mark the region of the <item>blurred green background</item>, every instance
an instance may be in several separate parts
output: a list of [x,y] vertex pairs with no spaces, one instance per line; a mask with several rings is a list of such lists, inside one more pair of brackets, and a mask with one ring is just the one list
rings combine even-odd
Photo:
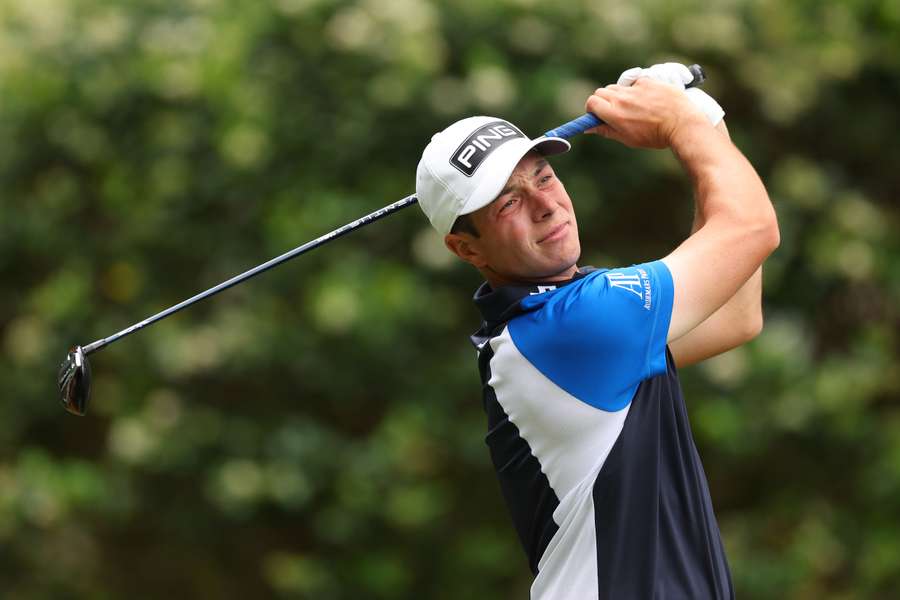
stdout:
[[[895,0],[621,1],[333,0],[1,0],[0,9],[0,388],[0,595],[5,598],[526,598],[531,578],[490,467],[474,352],[467,339],[480,320],[469,298],[480,279],[446,252],[418,209],[409,209],[92,355],[95,382],[91,414],[81,419],[62,412],[55,389],[56,368],[70,344],[87,344],[413,191],[415,165],[431,134],[464,115],[506,116],[534,136],[581,113],[586,95],[630,66],[673,60],[702,63],[710,76],[706,89],[724,105],[733,138],[761,173],[779,213],[783,244],[765,266],[765,331],[750,344],[681,373],[695,434],[705,464],[739,598],[891,598],[900,591],[900,232],[897,197],[900,190],[900,4]],[[574,150],[554,161],[580,212],[585,265],[616,266],[659,258],[688,234],[692,213],[691,188],[669,152],[634,151],[594,137],[575,139]]]

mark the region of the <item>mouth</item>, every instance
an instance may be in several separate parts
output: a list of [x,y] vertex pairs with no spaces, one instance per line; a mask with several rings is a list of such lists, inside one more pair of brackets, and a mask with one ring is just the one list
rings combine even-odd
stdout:
[[557,241],[561,239],[566,235],[569,223],[568,220],[556,226],[545,236],[537,241],[537,244],[544,244],[542,243]]

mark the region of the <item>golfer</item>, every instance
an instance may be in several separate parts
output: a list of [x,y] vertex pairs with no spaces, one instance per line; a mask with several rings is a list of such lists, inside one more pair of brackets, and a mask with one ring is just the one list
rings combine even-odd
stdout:
[[[587,99],[586,109],[607,123],[590,131],[633,148],[671,148],[694,185],[696,221],[691,235],[668,255],[653,262],[609,269],[579,266],[579,230],[573,203],[547,158],[569,150],[569,143],[559,138],[528,139],[515,125],[493,116],[462,119],[435,135],[424,151],[417,170],[417,195],[422,209],[453,253],[476,268],[486,280],[473,297],[484,321],[474,335],[488,424],[486,439],[505,500],[534,575],[532,600],[733,598],[732,583],[703,468],[692,437],[676,369],[703,360],[751,340],[761,329],[761,264],[780,242],[776,217],[764,186],[749,162],[729,140],[718,104],[702,91],[684,89],[692,74],[682,65],[670,63],[625,71],[617,84],[598,89]],[[602,185],[614,185],[616,175],[596,165]],[[620,224],[640,232],[641,222]]]

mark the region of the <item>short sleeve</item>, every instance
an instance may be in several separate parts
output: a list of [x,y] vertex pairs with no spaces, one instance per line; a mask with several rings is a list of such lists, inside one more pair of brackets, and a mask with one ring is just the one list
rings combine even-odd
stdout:
[[523,299],[522,304],[527,312],[509,323],[511,337],[522,354],[537,368],[555,383],[573,395],[591,404],[607,410],[618,410],[629,402],[636,386],[642,381],[666,371],[666,345],[673,301],[673,282],[670,272],[661,260],[627,267],[594,272],[578,281],[553,291]]
[[591,296],[596,302],[597,317],[603,319],[606,331],[605,342],[615,346],[624,343],[624,349],[635,353],[635,358],[640,360],[640,373],[643,379],[666,371],[665,351],[674,294],[673,280],[667,267],[661,260],[649,263],[611,270],[601,273],[602,280],[593,282]]

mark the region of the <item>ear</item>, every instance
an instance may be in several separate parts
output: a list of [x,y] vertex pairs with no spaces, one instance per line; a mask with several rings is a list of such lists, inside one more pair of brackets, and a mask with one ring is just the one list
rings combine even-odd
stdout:
[[450,233],[445,235],[444,242],[448,249],[462,260],[471,264],[477,268],[482,268],[488,264],[478,239],[468,234],[463,233],[459,234]]

